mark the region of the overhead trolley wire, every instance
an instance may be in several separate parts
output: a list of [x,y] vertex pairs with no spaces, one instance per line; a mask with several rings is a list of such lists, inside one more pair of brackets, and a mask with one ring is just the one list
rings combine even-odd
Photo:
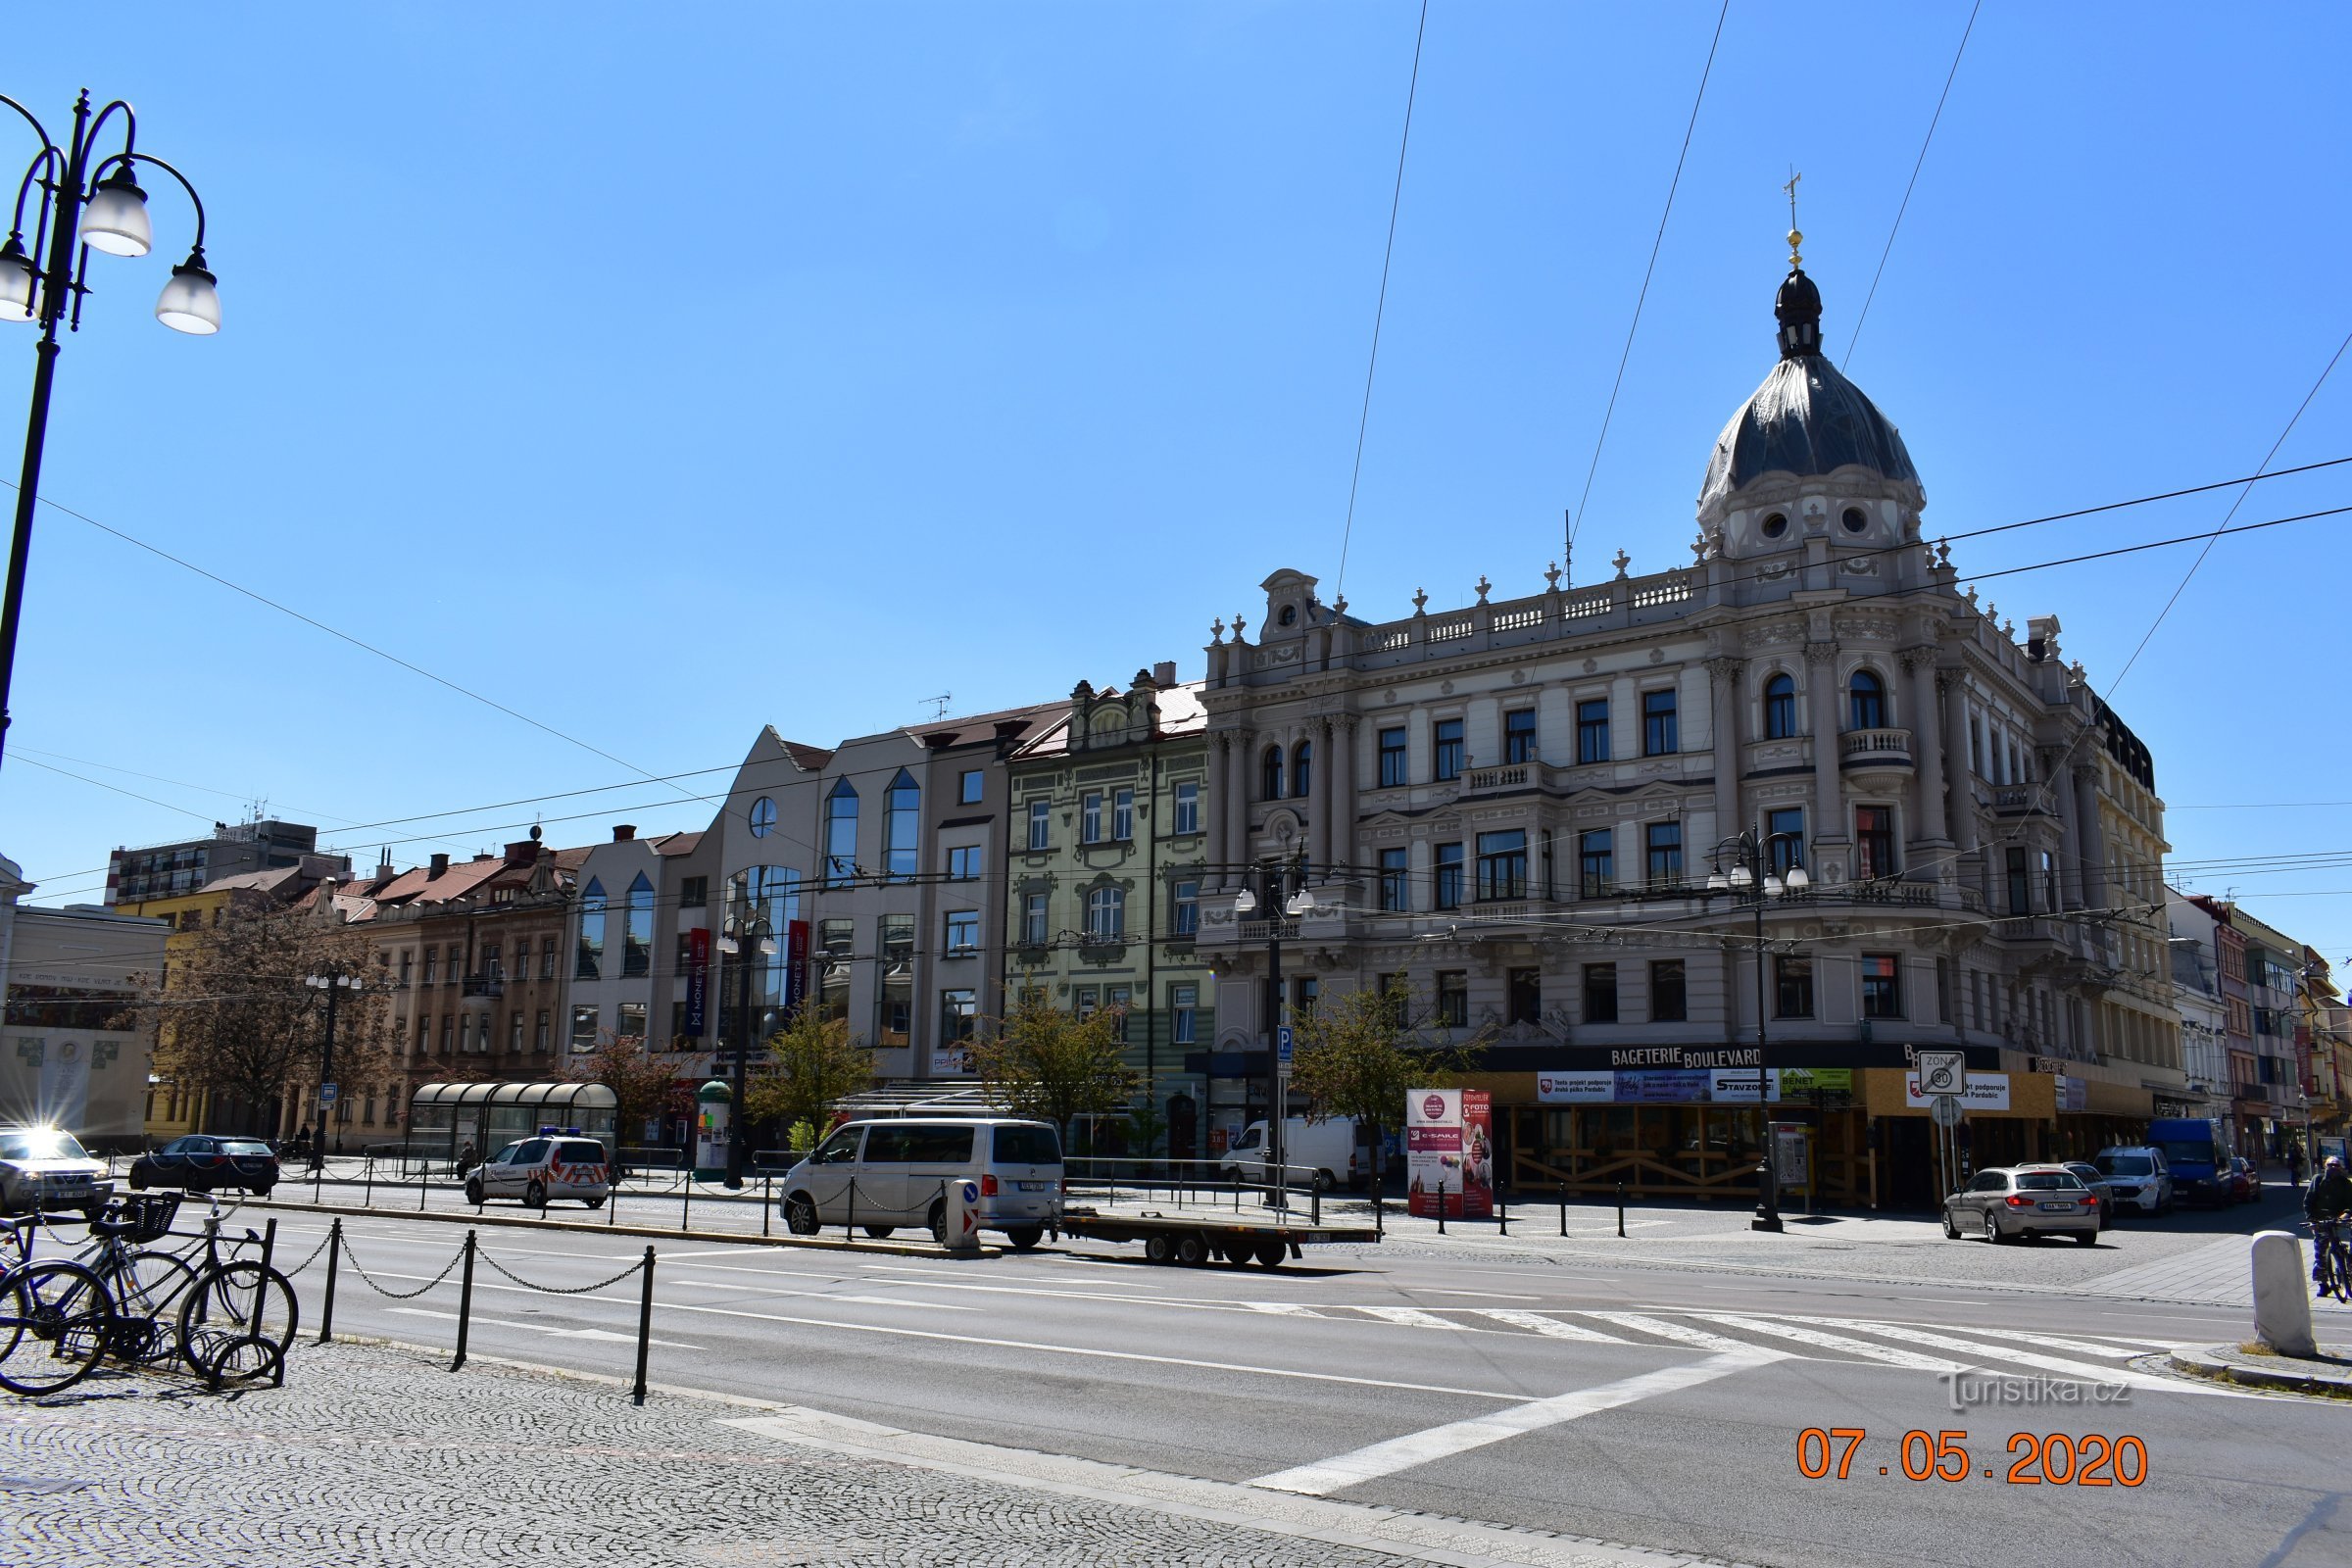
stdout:
[[1917,182],[1980,10],[1983,0],[1976,0],[1954,54],[1947,77],[1933,114],[1887,238],[1848,343],[1844,356],[1849,369],[1856,345]]

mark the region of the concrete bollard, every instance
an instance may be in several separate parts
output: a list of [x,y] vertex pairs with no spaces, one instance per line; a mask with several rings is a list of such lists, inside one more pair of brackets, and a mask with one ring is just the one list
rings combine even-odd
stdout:
[[2256,1341],[2278,1353],[2289,1357],[2313,1358],[2318,1355],[2302,1251],[2295,1235],[2276,1230],[2256,1234],[2250,1247]]

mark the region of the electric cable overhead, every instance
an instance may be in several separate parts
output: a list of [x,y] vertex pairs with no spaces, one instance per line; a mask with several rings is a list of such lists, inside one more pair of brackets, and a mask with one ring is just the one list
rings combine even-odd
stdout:
[[1947,77],[1933,114],[1880,260],[1848,342],[1844,357],[1849,371],[1856,345],[1918,179],[1983,1],[1976,0],[1954,54]]
[[1677,191],[1728,13],[1730,0],[1723,0],[1663,208],[1602,419],[1588,473],[1577,507],[1569,521],[1566,543],[1568,559],[1562,564],[1570,568],[1569,583],[1573,586],[1572,559],[1574,542],[1581,526],[1617,401]]
[[1344,594],[1344,582],[1358,488],[1385,308],[1414,106],[1417,96],[1417,81],[1428,11],[1428,0],[1422,0],[1393,194],[1364,389],[1338,570],[1335,576],[1335,604]]

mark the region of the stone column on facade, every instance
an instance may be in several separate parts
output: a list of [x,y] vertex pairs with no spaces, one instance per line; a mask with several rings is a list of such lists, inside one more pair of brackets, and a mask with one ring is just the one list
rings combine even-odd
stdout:
[[2109,898],[2104,868],[2104,853],[2097,807],[2097,768],[2095,763],[2076,766],[2073,770],[2076,817],[2082,859],[2083,901],[2088,907],[2104,906]]
[[1937,654],[1933,646],[1905,649],[1899,658],[1909,679],[1912,713],[1911,730],[1917,767],[1912,818],[1915,835],[1921,841],[1939,844],[1946,841],[1944,786],[1944,731],[1940,721],[1935,664]]
[[1322,719],[1313,719],[1306,724],[1298,743],[1311,746],[1308,794],[1298,807],[1305,818],[1306,851],[1309,866],[1319,869],[1329,861],[1328,808],[1331,797],[1333,758],[1328,725]]
[[2038,757],[2060,827],[2060,846],[2057,861],[2060,886],[2058,908],[2082,908],[2084,895],[2082,871],[2086,841],[2070,773],[2060,748],[2043,748]]
[[[1210,858],[1220,862],[1224,859],[1227,841],[1227,823],[1234,807],[1230,799],[1228,760],[1232,737],[1224,731],[1212,731],[1207,737],[1208,772],[1204,815],[1205,841]],[[1212,888],[1223,884],[1224,874],[1220,867],[1207,884]],[[1015,833],[1025,832],[1025,824],[1015,824]]]
[[1328,768],[1329,858],[1337,876],[1349,877],[1356,855],[1354,825],[1356,819],[1355,771],[1356,720],[1352,714],[1340,714],[1330,721],[1331,762]]
[[1973,853],[1978,847],[1976,811],[1971,772],[1963,671],[1946,666],[1936,671],[1935,680],[1942,699],[1944,734],[1943,746],[1948,795],[1947,829],[1959,853]]
[[1720,840],[1739,831],[1742,750],[1738,729],[1739,680],[1744,662],[1737,658],[1720,657],[1707,660],[1704,665],[1711,681],[1711,748],[1714,767],[1715,838]]
[[1230,806],[1221,857],[1223,864],[1222,881],[1229,888],[1239,884],[1247,859],[1250,754],[1253,750],[1250,731],[1236,730],[1230,734],[1226,772],[1227,793]]
[[1844,844],[1848,838],[1844,817],[1839,770],[1840,733],[1838,720],[1841,705],[1836,677],[1837,643],[1831,642],[1808,642],[1805,650],[1808,662],[1808,689],[1811,699],[1816,793],[1815,816],[1810,836],[1815,845]]

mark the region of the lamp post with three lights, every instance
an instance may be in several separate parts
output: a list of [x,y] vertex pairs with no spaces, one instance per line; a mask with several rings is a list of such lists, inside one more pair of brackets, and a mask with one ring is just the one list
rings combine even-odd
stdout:
[[1754,943],[1758,1105],[1765,1127],[1763,1155],[1758,1168],[1758,1201],[1750,1229],[1779,1232],[1784,1228],[1778,1209],[1777,1181],[1772,1167],[1769,1123],[1768,1004],[1765,965],[1766,944],[1764,915],[1767,900],[1803,892],[1811,883],[1802,863],[1802,835],[1750,828],[1718,843],[1711,857],[1711,869],[1706,885],[1709,895],[1728,893],[1752,903],[1755,928]]
[[336,1129],[336,1153],[341,1153],[342,1107],[339,1089],[334,1080],[333,1059],[339,997],[346,991],[358,992],[364,983],[358,974],[340,969],[306,975],[305,986],[325,992],[324,1029],[319,1079],[319,1125],[310,1153],[310,1169],[315,1172],[322,1168],[326,1152],[327,1125],[331,1119]]
[[[1268,1030],[1268,1140],[1264,1157],[1277,1206],[1287,1206],[1287,1170],[1285,1160],[1286,1094],[1289,1064],[1279,1049],[1283,1030],[1289,1026],[1289,1007],[1281,964],[1281,942],[1285,917],[1298,920],[1317,906],[1307,885],[1308,869],[1303,857],[1287,862],[1270,862],[1260,869],[1268,917],[1265,921],[1272,1014]],[[1245,881],[1232,906],[1237,920],[1246,921],[1259,908],[1260,899]]]

